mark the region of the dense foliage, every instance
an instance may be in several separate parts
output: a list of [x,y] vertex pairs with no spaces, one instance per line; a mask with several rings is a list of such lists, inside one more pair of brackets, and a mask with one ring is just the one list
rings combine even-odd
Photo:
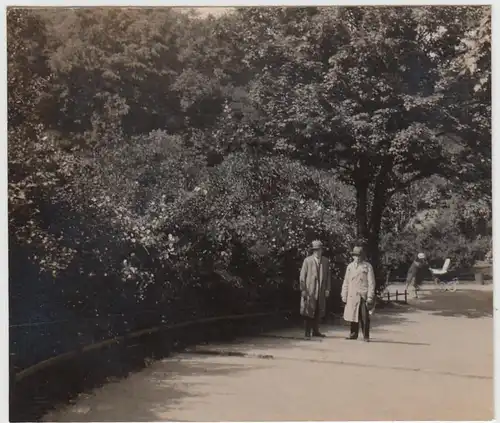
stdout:
[[[64,284],[63,306],[82,317],[139,307],[161,307],[188,302],[221,312],[245,307],[248,302],[290,298],[308,243],[320,237],[328,246],[338,280],[355,238],[364,240],[379,277],[383,275],[379,262],[407,263],[419,248],[439,258],[452,254],[463,265],[487,251],[491,234],[491,100],[490,15],[488,7],[240,8],[219,18],[204,18],[170,9],[8,9],[9,177],[9,227],[11,244],[44,272]],[[420,228],[412,223],[424,212],[433,214],[433,225]],[[11,290],[23,291],[20,275],[11,275]]]

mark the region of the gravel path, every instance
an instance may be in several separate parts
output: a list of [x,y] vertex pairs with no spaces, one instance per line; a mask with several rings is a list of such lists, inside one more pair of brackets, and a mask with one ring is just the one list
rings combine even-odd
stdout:
[[194,348],[173,358],[162,360],[124,380],[111,383],[88,394],[82,394],[73,404],[46,415],[46,421],[190,421],[339,420],[493,420],[493,342],[492,289],[462,287],[456,293],[425,291],[422,299],[410,301],[410,306],[387,310],[377,310],[373,318],[372,343],[344,340],[348,328],[341,322],[322,328],[329,338],[304,342],[301,329],[285,330],[238,342]]

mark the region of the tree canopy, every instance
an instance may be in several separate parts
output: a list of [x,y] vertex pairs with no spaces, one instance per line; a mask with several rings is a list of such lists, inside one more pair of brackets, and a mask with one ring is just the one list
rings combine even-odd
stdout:
[[[474,28],[484,19],[477,7],[438,8],[434,7],[360,8],[342,8],[264,9],[240,9],[234,18],[241,37],[237,45],[248,72],[254,74],[245,91],[245,109],[238,103],[229,104],[224,119],[228,128],[223,139],[231,144],[254,144],[259,140],[265,150],[287,154],[309,165],[334,171],[340,180],[355,187],[357,204],[356,218],[358,236],[367,241],[372,260],[376,263],[382,217],[390,197],[418,181],[434,175],[456,178],[484,187],[481,181],[488,179],[488,153],[490,148],[488,66],[484,61],[487,30]],[[487,73],[466,75],[458,64],[462,60],[472,65],[475,56]],[[464,113],[463,105],[469,101],[477,104],[472,115]],[[450,83],[450,78],[460,78],[460,92],[455,81]],[[475,44],[469,41],[470,37],[480,37]],[[223,38],[231,36],[225,31]]]
[[[436,256],[455,253],[465,265],[488,248],[491,231],[491,21],[489,7],[427,6],[423,7],[363,7],[239,8],[220,16],[205,18],[170,8],[9,9],[7,16],[8,46],[9,166],[9,239],[29,260],[62,284],[63,306],[80,315],[104,313],[127,307],[157,307],[189,300],[208,309],[244,308],[251,299],[258,301],[292,295],[301,261],[311,240],[319,237],[326,243],[338,281],[357,237],[366,243],[380,283],[382,255],[405,265],[417,248],[429,248]],[[434,224],[419,230],[414,220],[432,212]],[[11,285],[22,292],[21,276],[12,275]]]

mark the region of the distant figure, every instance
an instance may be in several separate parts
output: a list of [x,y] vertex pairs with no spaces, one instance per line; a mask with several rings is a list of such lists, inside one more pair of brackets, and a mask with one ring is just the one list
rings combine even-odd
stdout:
[[426,257],[424,253],[418,253],[417,257],[408,270],[405,288],[408,292],[410,287],[412,288],[413,294],[415,298],[418,298],[418,292],[419,288],[423,281],[426,275],[430,272]]
[[485,257],[485,261],[489,263],[492,263],[493,258],[492,257],[492,249],[491,249],[486,253]]
[[373,268],[370,263],[366,261],[364,252],[362,247],[355,246],[352,253],[353,260],[347,267],[342,287],[341,295],[343,303],[345,303],[344,316],[345,321],[351,322],[350,327],[350,336],[346,339],[353,340],[358,339],[360,325],[363,335],[364,341],[369,342],[370,338],[370,320],[369,309],[374,305],[375,289],[375,280]]
[[321,241],[312,241],[312,254],[304,259],[300,275],[300,284],[301,296],[300,311],[301,315],[305,317],[305,335],[306,339],[310,339],[311,335],[317,337],[326,337],[319,330],[320,319],[325,316],[326,304],[326,298],[330,296],[331,282],[330,264],[328,259],[322,255],[323,251],[323,246]]

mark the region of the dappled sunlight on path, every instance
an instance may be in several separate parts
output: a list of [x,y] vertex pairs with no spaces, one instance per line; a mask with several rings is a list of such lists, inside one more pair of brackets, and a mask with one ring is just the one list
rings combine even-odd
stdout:
[[473,318],[437,315],[427,300],[436,295],[434,304],[441,303],[448,309],[447,300],[457,304],[478,301],[487,309],[490,294],[470,295],[465,291],[448,300],[445,294],[429,293],[409,306],[390,311],[381,310],[373,315],[372,343],[344,340],[348,328],[341,320],[322,327],[328,338],[309,341],[303,340],[301,328],[269,332],[264,335],[223,344],[194,347],[174,358],[162,360],[124,380],[106,385],[90,394],[81,395],[76,403],[46,416],[47,421],[175,420],[179,421],[306,420],[488,420],[493,418],[493,361],[492,318],[487,316]]

